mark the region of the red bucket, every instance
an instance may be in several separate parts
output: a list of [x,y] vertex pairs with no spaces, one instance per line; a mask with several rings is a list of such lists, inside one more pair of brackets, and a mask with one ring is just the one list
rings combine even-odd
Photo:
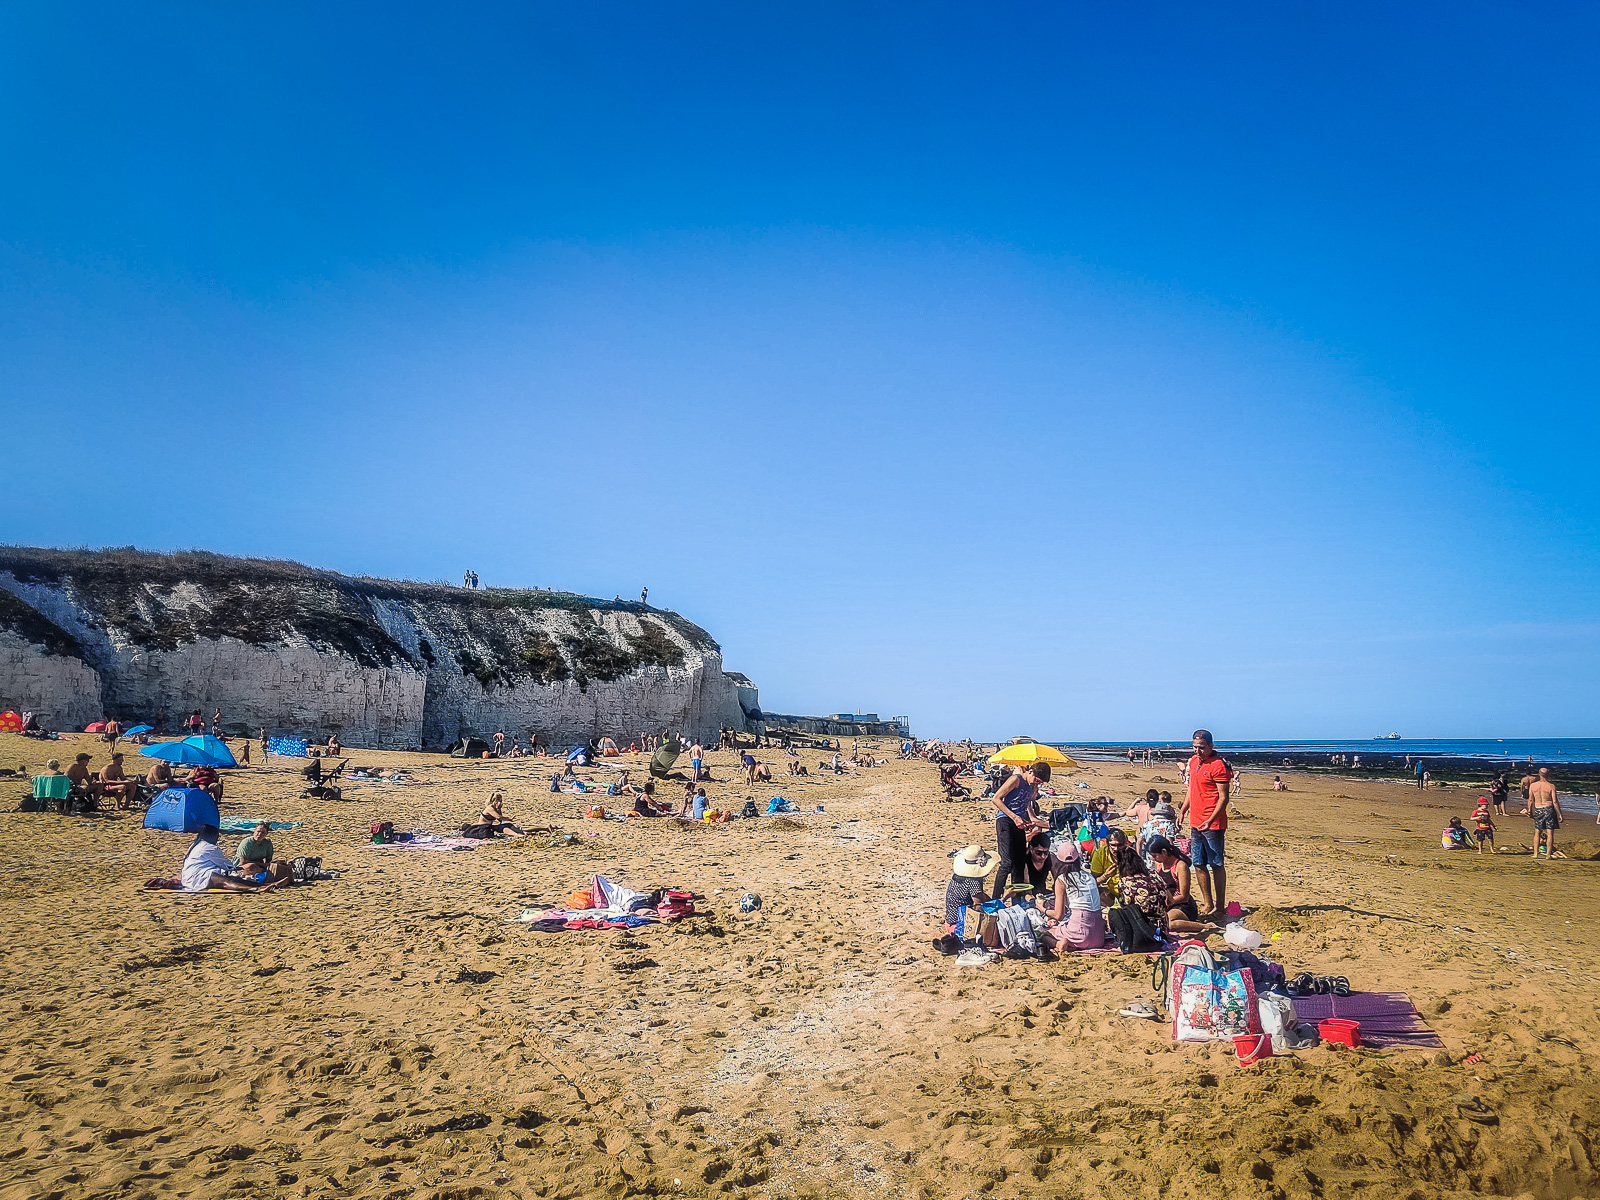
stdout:
[[1235,1036],[1233,1040],[1237,1059],[1241,1066],[1251,1064],[1263,1058],[1273,1056],[1271,1036],[1266,1034],[1248,1034]]
[[1318,1026],[1319,1035],[1326,1042],[1344,1045],[1355,1049],[1361,1045],[1359,1022],[1345,1019],[1331,1018],[1320,1022]]

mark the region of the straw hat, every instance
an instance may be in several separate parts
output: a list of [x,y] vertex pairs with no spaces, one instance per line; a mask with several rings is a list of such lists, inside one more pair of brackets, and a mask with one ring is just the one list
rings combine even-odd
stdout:
[[980,878],[985,877],[999,856],[988,853],[980,845],[974,844],[955,854],[953,869],[955,876],[969,878]]

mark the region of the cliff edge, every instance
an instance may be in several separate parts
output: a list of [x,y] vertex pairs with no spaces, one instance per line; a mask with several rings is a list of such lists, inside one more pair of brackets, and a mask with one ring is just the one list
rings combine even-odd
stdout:
[[349,576],[282,561],[234,558],[203,552],[160,554],[129,549],[77,551],[0,547],[0,706],[37,711],[56,728],[78,728],[103,716],[148,720],[165,708],[174,724],[192,708],[221,709],[228,732],[336,733],[349,744],[391,749],[441,748],[463,734],[536,733],[552,746],[606,734],[623,742],[666,728],[713,740],[720,728],[746,729],[746,707],[759,716],[752,685],[723,672],[720,648],[707,632],[676,614],[635,602],[607,601],[560,592],[491,588],[478,590]]

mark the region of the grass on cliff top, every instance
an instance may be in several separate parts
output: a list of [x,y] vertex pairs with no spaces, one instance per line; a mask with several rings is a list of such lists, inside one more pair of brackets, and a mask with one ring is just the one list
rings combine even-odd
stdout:
[[[506,588],[467,589],[440,582],[399,581],[347,575],[286,560],[226,556],[202,550],[185,550],[167,554],[126,547],[70,550],[0,545],[0,568],[20,581],[58,584],[69,577],[84,599],[108,616],[139,623],[137,595],[148,584],[171,586],[187,581],[226,593],[245,585],[258,589],[279,585],[329,588],[359,596],[399,601],[424,600],[470,610],[520,609],[527,611],[554,609],[569,611],[583,624],[595,610],[647,614],[668,624],[697,651],[720,652],[720,645],[703,629],[673,612],[653,609],[636,601],[602,599],[564,592]],[[337,636],[335,645],[347,639]]]

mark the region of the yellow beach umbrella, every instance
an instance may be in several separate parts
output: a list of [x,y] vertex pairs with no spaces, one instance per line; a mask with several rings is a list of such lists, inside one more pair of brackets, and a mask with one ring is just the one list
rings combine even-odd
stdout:
[[987,758],[988,764],[1003,764],[1022,768],[1036,762],[1047,762],[1052,768],[1075,769],[1079,764],[1054,747],[1036,742],[1031,742],[1007,746]]

